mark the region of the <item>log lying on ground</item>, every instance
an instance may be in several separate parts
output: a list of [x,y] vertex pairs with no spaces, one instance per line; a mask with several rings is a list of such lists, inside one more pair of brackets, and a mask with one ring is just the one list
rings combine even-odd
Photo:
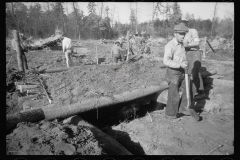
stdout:
[[74,125],[83,126],[89,128],[91,132],[92,132],[94,136],[97,140],[99,144],[108,155],[133,155],[125,148],[113,138],[96,127],[85,121],[80,117],[76,115],[76,116],[71,117],[63,121],[63,123],[69,123]]
[[36,122],[44,119],[47,120],[52,120],[58,118],[67,118],[74,115],[91,110],[104,107],[113,107],[117,105],[123,105],[134,102],[135,101],[140,101],[138,102],[149,100],[156,100],[160,93],[168,88],[167,83],[164,82],[158,86],[152,86],[147,88],[137,89],[132,91],[128,91],[121,94],[115,95],[114,94],[112,98],[106,97],[94,98],[83,101],[79,103],[74,104],[61,107],[53,107],[53,105],[51,105],[41,108],[36,108],[24,111],[25,112],[18,113],[8,116],[7,115],[7,120],[6,125],[8,130],[14,127],[17,123],[26,121],[29,122]]
[[59,72],[66,71],[72,68],[68,67],[61,67],[61,68],[47,69],[43,69],[39,70],[39,73],[54,73]]
[[37,85],[17,85],[16,89],[17,87],[18,91],[19,89],[21,93],[29,89],[35,89],[39,86]]

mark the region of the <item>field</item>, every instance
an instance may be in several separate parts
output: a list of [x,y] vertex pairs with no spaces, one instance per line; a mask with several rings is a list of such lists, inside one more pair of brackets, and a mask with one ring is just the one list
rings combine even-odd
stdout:
[[[198,112],[203,120],[199,122],[195,122],[191,116],[183,116],[175,121],[165,119],[164,115],[165,105],[156,102],[148,101],[140,103],[136,102],[115,108],[96,109],[84,113],[78,114],[82,119],[78,124],[69,122],[64,119],[57,119],[49,121],[31,122],[22,122],[6,134],[6,155],[109,155],[116,154],[103,147],[100,140],[90,127],[81,123],[87,122],[93,125],[114,139],[122,146],[132,154],[137,155],[225,155],[234,154],[234,58],[233,53],[224,52],[219,50],[215,53],[211,52],[208,53],[206,59],[203,59],[202,64],[207,70],[216,69],[219,73],[207,79],[213,82],[210,86],[205,85],[208,97],[202,101],[197,103],[198,107],[204,109]],[[151,48],[152,53],[149,55],[141,55],[137,54],[130,57],[130,62],[114,64],[110,63],[110,56],[111,44],[101,44],[96,40],[88,40],[75,43],[74,49],[78,53],[73,56],[74,65],[70,70],[53,73],[36,74],[33,70],[34,68],[38,70],[66,67],[66,63],[60,46],[49,48],[52,50],[46,50],[30,51],[26,53],[30,70],[25,76],[17,71],[16,53],[10,51],[6,51],[6,66],[12,56],[11,60],[6,71],[6,80],[7,84],[6,97],[6,115],[10,115],[21,112],[27,106],[31,108],[43,107],[49,107],[49,102],[41,87],[37,90],[38,96],[31,105],[29,101],[23,100],[27,95],[16,90],[14,82],[19,81],[24,81],[27,83],[39,84],[38,77],[42,78],[49,96],[52,100],[51,107],[59,107],[59,108],[81,102],[92,98],[105,97],[112,97],[113,94],[120,94],[127,91],[158,85],[162,85],[164,79],[165,69],[161,69],[163,53],[163,45]],[[96,48],[97,46],[98,60],[99,64],[96,64]]]

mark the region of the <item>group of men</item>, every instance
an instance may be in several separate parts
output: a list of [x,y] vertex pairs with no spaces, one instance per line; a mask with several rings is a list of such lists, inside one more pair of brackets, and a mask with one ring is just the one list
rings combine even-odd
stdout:
[[[136,35],[129,34],[129,51],[128,55],[129,54],[133,55],[137,53],[143,54],[146,53],[146,54],[150,53],[150,48],[147,44],[147,34],[144,32],[143,31],[140,35],[140,37],[137,33]],[[126,59],[127,54],[127,49],[123,48],[123,43],[125,42],[125,38],[123,37],[122,37],[115,41],[115,45],[112,48],[111,53],[111,57],[113,62],[116,63],[120,61],[125,61]]]
[[[190,87],[192,95],[191,100],[192,102],[196,100],[202,99],[205,97],[204,90],[203,82],[199,71],[201,67],[201,54],[199,50],[199,44],[200,42],[197,30],[188,28],[188,19],[182,19],[181,22],[174,27],[174,38],[165,45],[163,62],[167,67],[165,79],[168,83],[169,87],[168,95],[168,99],[165,111],[166,118],[171,119],[175,119],[179,117],[179,113],[183,113],[188,114],[186,111],[187,102],[186,93],[186,88],[184,76],[184,70],[187,70],[188,74],[193,83]],[[126,49],[122,49],[123,39],[121,39],[116,41],[111,51],[111,57],[116,64],[119,60],[126,60]],[[72,62],[71,55],[73,51],[72,43],[70,38],[68,38],[63,34],[62,46],[63,52],[65,55],[67,66],[68,67],[72,66]],[[134,54],[132,50],[132,45],[131,41],[132,35],[130,35],[130,53]],[[15,40],[11,42],[15,50],[16,50]]]
[[[192,81],[191,89],[190,94],[191,92],[191,102],[201,99],[205,98],[203,82],[199,71],[201,67],[201,54],[199,50],[199,44],[200,42],[197,30],[188,28],[188,19],[182,19],[181,22],[174,27],[174,38],[165,45],[163,63],[168,67],[166,71],[165,79],[169,85],[168,95],[168,99],[165,111],[165,115],[167,119],[174,119],[179,118],[179,113],[190,114],[186,108],[187,104],[186,92],[186,88],[184,74],[184,70],[186,70]],[[196,121],[200,121],[199,117],[197,117]],[[193,105],[189,108],[194,108],[193,103],[190,103]]]

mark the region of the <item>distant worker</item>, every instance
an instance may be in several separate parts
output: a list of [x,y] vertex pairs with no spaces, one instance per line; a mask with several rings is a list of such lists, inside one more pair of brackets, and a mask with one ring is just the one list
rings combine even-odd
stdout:
[[174,30],[174,38],[165,45],[163,63],[168,67],[166,71],[165,79],[168,83],[169,84],[167,105],[165,109],[165,117],[168,119],[174,119],[179,118],[179,113],[178,115],[179,110],[180,100],[179,90],[180,88],[184,91],[181,95],[181,105],[186,104],[187,106],[186,89],[184,75],[184,69],[187,69],[188,65],[186,58],[185,51],[183,44],[184,37],[187,32],[188,32],[188,28],[183,24],[178,24],[180,25],[175,25]]
[[63,39],[62,42],[62,46],[63,52],[65,55],[67,66],[67,67],[71,67],[73,64],[71,57],[71,55],[73,52],[72,42],[70,38],[67,38],[65,34],[62,35]]
[[131,34],[129,34],[129,52],[131,53],[128,53],[134,55],[133,48],[133,47],[135,44],[135,37]]
[[[193,95],[193,100],[199,100],[204,98],[205,97],[204,90],[203,81],[201,75],[199,71],[201,67],[201,52],[199,51],[200,47],[199,48],[200,41],[197,30],[192,28],[188,28],[189,30],[186,34],[183,42],[186,52],[186,56],[189,66],[188,70],[188,74],[192,74],[192,78],[193,84],[192,86],[193,90],[192,97]],[[188,27],[188,20],[184,18],[180,21]]]
[[115,44],[112,48],[111,53],[111,57],[114,63],[118,63],[118,61],[123,61],[124,59],[124,53],[126,50],[121,48],[120,45],[121,45],[120,41],[117,40],[115,43]]
[[142,38],[140,43],[141,45],[141,54],[150,54],[151,52],[150,47],[150,43],[148,43],[148,38],[145,30],[145,32],[142,31],[141,34],[142,37],[140,38]]

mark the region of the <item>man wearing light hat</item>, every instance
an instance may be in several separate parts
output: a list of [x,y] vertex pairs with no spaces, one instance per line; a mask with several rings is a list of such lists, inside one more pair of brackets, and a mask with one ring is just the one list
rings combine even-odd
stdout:
[[62,37],[63,38],[62,43],[62,48],[63,52],[65,55],[67,67],[71,67],[73,65],[73,61],[72,60],[71,55],[73,52],[72,40],[70,38],[66,37],[66,34],[63,34]]
[[125,49],[123,49],[120,47],[121,43],[118,39],[116,42],[115,40],[115,44],[112,48],[111,53],[111,57],[114,63],[118,63],[118,61],[123,59],[124,58],[123,51],[124,53]]
[[165,80],[168,82],[169,86],[168,95],[168,99],[165,111],[166,118],[169,119],[175,119],[179,117],[178,110],[180,101],[179,88],[183,89],[181,104],[187,104],[186,92],[185,87],[184,71],[188,66],[187,59],[186,61],[185,49],[183,45],[183,41],[186,33],[188,32],[188,28],[183,24],[179,24],[174,27],[174,38],[165,45],[163,63],[168,67],[166,71]]
[[[192,28],[187,28],[190,30],[186,33],[183,43],[184,46],[186,51],[186,55],[189,66],[188,70],[188,74],[192,74],[192,78],[193,86],[192,84],[193,96],[193,100],[197,100],[202,99],[205,97],[204,90],[203,81],[201,75],[199,71],[201,67],[201,54],[199,50],[200,38],[199,40],[198,32],[197,30]],[[188,20],[184,18],[182,18],[181,23],[187,26],[188,27]]]

